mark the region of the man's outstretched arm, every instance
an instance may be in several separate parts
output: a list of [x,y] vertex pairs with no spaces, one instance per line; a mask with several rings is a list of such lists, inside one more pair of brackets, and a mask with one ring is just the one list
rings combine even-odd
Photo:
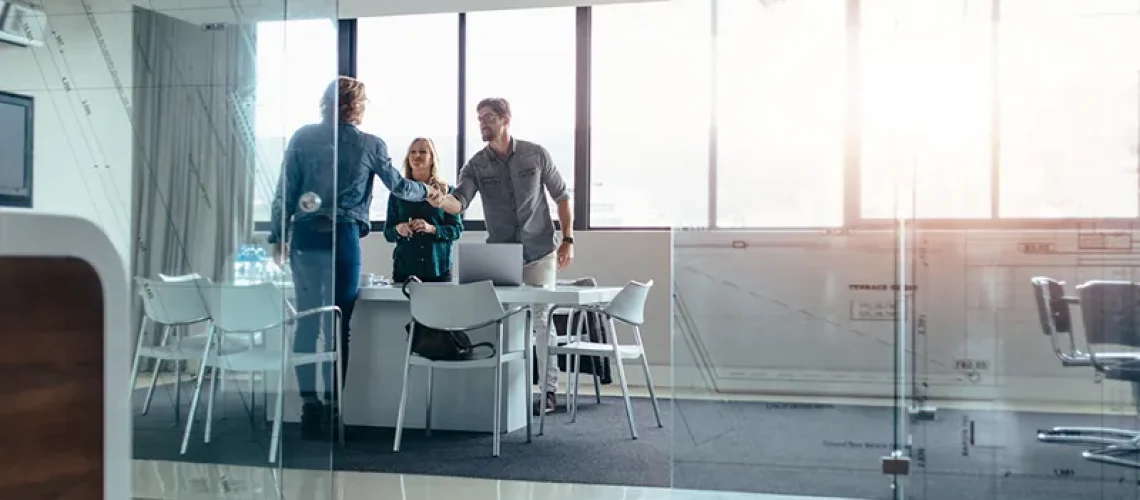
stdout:
[[446,194],[439,191],[430,194],[428,201],[432,206],[439,208],[450,214],[459,214],[466,210],[471,200],[475,197],[478,192],[478,180],[469,164],[461,169],[458,182],[451,194]]

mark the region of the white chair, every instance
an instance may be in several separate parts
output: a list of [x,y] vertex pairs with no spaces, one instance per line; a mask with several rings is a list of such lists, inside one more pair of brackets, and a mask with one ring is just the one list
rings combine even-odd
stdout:
[[[551,312],[552,317],[561,314],[566,316],[566,335],[560,335],[556,333],[554,341],[556,345],[565,345],[573,338],[578,339],[579,335],[569,331],[576,326],[576,322],[588,322],[592,319],[588,312],[566,307],[555,306]],[[582,278],[557,280],[557,286],[597,287],[597,280],[591,276]],[[595,371],[592,376],[596,403],[601,404],[601,383],[599,374]],[[571,401],[571,382],[567,380],[565,401]],[[569,372],[571,367],[568,362],[567,371]],[[572,383],[577,384],[578,380],[576,378]],[[576,377],[579,373],[575,372]]]
[[[580,356],[603,356],[611,359],[617,374],[621,387],[630,430],[633,440],[638,438],[622,360],[641,360],[658,427],[663,427],[654,387],[641,337],[640,328],[644,321],[644,310],[646,301],[653,282],[644,283],[630,282],[607,305],[587,305],[559,306],[559,309],[571,309],[599,314],[605,321],[608,343],[582,341],[585,322],[581,320],[574,337],[567,344],[550,346],[548,362],[553,362],[556,355],[568,355],[570,372],[567,379],[574,375],[574,396],[567,401],[571,412],[571,423],[576,420],[578,391],[577,384],[577,364]],[[619,321],[632,327],[636,345],[621,345],[618,339],[615,321]],[[545,411],[540,415],[539,436],[544,433]],[[546,321],[552,321],[552,316],[547,316]]]
[[[527,416],[527,442],[531,441],[531,421],[529,413],[531,408],[530,335],[524,335],[524,349],[505,352],[504,332],[507,319],[521,313],[526,313],[525,332],[531,332],[532,320],[530,306],[517,306],[505,311],[491,281],[487,281],[460,285],[413,282],[406,283],[404,289],[409,298],[411,313],[414,322],[409,332],[393,451],[399,453],[406,409],[410,366],[421,366],[427,369],[427,396],[425,430],[430,436],[432,401],[432,375],[434,369],[492,369],[494,376],[493,407],[493,457],[500,455],[502,371],[504,363],[524,362],[528,400],[526,406]],[[494,325],[498,331],[492,357],[463,361],[435,361],[424,358],[411,352],[417,325],[453,332],[467,332]]]
[[[172,278],[162,275],[163,281],[137,278],[136,284],[143,303],[144,315],[140,326],[130,381],[131,392],[135,389],[142,359],[147,357],[155,361],[150,384],[145,397],[142,415],[149,412],[162,363],[168,361],[175,362],[175,401],[174,406],[175,426],[179,420],[181,404],[181,381],[182,363],[200,359],[206,344],[206,335],[184,335],[179,331],[195,324],[208,322],[210,318],[202,298],[202,287],[210,285],[209,281],[197,275]],[[162,326],[162,333],[158,344],[153,346],[144,345],[148,323]],[[232,345],[227,347],[240,348]]]
[[[158,273],[159,278],[165,282],[184,282],[204,280],[206,283],[211,281],[203,277],[196,273],[181,275],[169,275]],[[249,415],[252,426],[256,415],[256,375],[251,373],[249,377],[250,410]],[[246,342],[250,348],[258,346],[262,341],[260,332],[252,332],[239,341]],[[182,340],[193,342],[204,346],[206,337],[205,332],[194,335],[188,335]],[[220,390],[226,394],[226,375],[224,370],[219,373],[220,381]],[[226,341],[238,341],[233,336],[229,336]],[[221,418],[225,419],[225,408]],[[156,364],[155,375],[158,373]],[[263,390],[264,388],[264,373],[263,376]],[[200,359],[199,355],[193,359]],[[177,367],[181,369],[181,364]],[[144,416],[146,412],[144,408]]]
[[[335,363],[333,387],[334,397],[338,405],[343,405],[341,373],[340,341],[341,313],[338,307],[330,305],[295,313],[278,287],[271,282],[251,285],[212,284],[204,295],[207,309],[212,319],[212,327],[206,344],[212,348],[202,357],[195,389],[180,452],[186,453],[201,392],[206,367],[241,373],[275,373],[278,378],[269,456],[269,463],[275,463],[280,443],[284,398],[284,382],[289,370],[297,366],[330,362]],[[294,353],[292,347],[297,319],[316,314],[334,314],[333,332],[323,332],[336,338],[332,352]],[[233,334],[278,334],[282,336],[279,349],[251,349],[230,353],[218,350],[218,346],[225,344],[225,336]],[[204,441],[209,444],[212,427],[214,398],[217,390],[217,380],[215,376],[211,382],[204,436]],[[344,445],[344,423],[339,419],[339,442]]]

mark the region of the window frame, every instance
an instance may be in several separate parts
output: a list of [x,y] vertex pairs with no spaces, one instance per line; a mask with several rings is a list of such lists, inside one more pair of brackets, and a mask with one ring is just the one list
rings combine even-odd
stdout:
[[[1001,119],[997,97],[1001,77],[1000,0],[991,0],[991,76],[990,124],[992,131],[990,149],[990,215],[986,218],[924,218],[899,220],[865,218],[862,213],[861,166],[862,133],[859,124],[862,68],[860,35],[862,0],[845,0],[846,18],[846,58],[847,88],[845,115],[843,187],[843,223],[839,226],[799,227],[720,227],[717,223],[717,134],[714,109],[708,132],[709,150],[708,225],[697,229],[716,231],[790,231],[819,230],[829,233],[865,230],[894,230],[903,222],[907,227],[934,230],[1047,230],[1066,228],[1132,230],[1140,221],[1140,217],[1100,218],[1031,218],[999,217],[1001,183]],[[597,231],[661,231],[675,228],[646,226],[596,227],[591,224],[591,150],[592,6],[576,7],[574,161],[572,174],[574,181],[574,229]],[[458,34],[458,95],[456,115],[457,153],[455,168],[457,175],[466,160],[467,80],[467,13],[456,13],[456,27]],[[342,75],[355,77],[357,73],[357,19],[345,19],[338,22],[338,67]],[[713,40],[709,47],[714,72],[717,64],[716,48],[719,0],[713,0],[710,4],[712,22],[708,27]],[[487,229],[483,220],[464,221],[468,230],[481,231]],[[268,231],[269,222],[255,221],[255,230]],[[384,221],[371,221],[372,231],[383,230]],[[716,102],[716,86],[710,87],[712,103]],[[1140,205],[1140,184],[1136,198]]]

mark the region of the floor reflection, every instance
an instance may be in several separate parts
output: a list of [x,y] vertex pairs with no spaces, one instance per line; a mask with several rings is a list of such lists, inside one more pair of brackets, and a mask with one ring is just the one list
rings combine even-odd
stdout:
[[811,497],[719,492],[705,492],[649,488],[489,480],[433,476],[420,476],[351,472],[335,472],[263,468],[139,460],[134,462],[133,479],[135,500],[370,500],[378,498],[397,500],[439,500],[461,498],[469,500],[578,500],[582,499],[659,500],[825,500]]

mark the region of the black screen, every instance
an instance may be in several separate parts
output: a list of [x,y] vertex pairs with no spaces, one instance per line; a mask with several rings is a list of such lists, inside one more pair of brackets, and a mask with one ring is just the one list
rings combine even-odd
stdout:
[[0,92],[0,205],[30,206],[31,183],[32,121],[32,102],[31,98]]

